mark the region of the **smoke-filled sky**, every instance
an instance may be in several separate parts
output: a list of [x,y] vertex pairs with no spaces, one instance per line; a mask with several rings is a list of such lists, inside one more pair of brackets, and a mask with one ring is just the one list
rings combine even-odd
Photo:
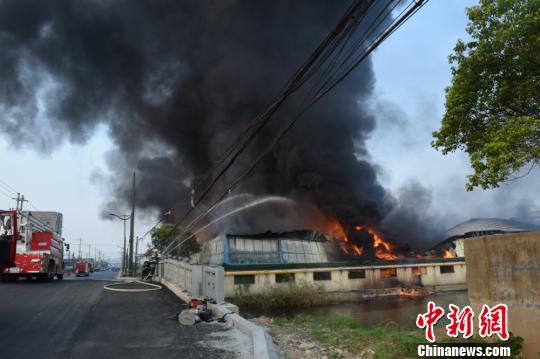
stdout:
[[[187,206],[190,183],[224,152],[244,121],[257,113],[338,19],[346,6],[333,3],[249,2],[154,2],[90,1],[84,6],[70,2],[27,3],[23,1],[0,1],[0,96],[3,167],[17,170],[2,171],[0,179],[27,196],[37,208],[64,212],[68,241],[83,236],[83,243],[95,244],[110,255],[118,251],[122,230],[121,223],[103,219],[103,213],[125,211],[130,172],[135,168],[139,176],[139,206],[145,211],[137,228],[140,235],[155,222],[157,213],[172,207],[178,216]],[[430,134],[438,125],[443,111],[444,89],[450,78],[446,59],[458,37],[463,37],[466,20],[464,7],[473,3],[432,1],[379,48],[349,79],[309,114],[268,158],[244,186],[241,191],[295,196],[346,222],[370,222],[404,237],[437,232],[472,216],[492,216],[528,218],[530,211],[539,208],[537,173],[498,190],[468,193],[464,191],[465,175],[469,170],[466,157],[461,154],[444,157],[429,147]]]

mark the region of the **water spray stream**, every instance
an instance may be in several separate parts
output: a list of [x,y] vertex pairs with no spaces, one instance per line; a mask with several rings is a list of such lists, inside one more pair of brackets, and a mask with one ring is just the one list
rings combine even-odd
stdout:
[[[221,206],[234,200],[246,197],[253,197],[253,194],[247,193],[240,193],[242,194],[238,194],[228,197],[221,201],[217,203],[195,218],[188,224],[185,226],[184,231],[188,231],[191,226],[199,221],[213,211]],[[173,241],[165,248],[164,253],[168,253],[167,252],[171,245],[172,245],[176,242],[174,241]]]
[[170,250],[165,249],[164,254],[166,254],[182,245],[186,241],[194,237],[199,233],[204,230],[216,223],[232,215],[245,210],[265,203],[272,202],[276,202],[295,203],[292,199],[286,197],[278,196],[266,196],[245,204],[244,205],[226,213],[200,228],[194,232]]
[[234,200],[246,197],[253,197],[253,194],[247,193],[240,193],[242,194],[237,194],[230,197],[228,197],[214,205],[204,212],[202,213],[191,221],[190,223],[186,225],[185,230],[189,230],[192,226],[192,225],[196,223],[213,211],[219,207],[220,207],[225,204]]

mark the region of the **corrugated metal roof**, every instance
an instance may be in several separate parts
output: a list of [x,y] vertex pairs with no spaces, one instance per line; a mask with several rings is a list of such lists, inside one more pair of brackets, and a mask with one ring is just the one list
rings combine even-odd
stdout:
[[446,233],[446,238],[463,237],[467,236],[475,232],[517,232],[538,231],[540,230],[540,226],[532,224],[511,220],[496,218],[475,218],[462,223],[450,229]]

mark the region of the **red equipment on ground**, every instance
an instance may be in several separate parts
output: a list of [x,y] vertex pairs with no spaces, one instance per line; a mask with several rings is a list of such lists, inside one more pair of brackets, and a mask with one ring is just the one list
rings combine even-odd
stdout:
[[14,210],[5,211],[0,209],[0,274],[3,281],[15,281],[21,277],[51,280],[56,276],[58,280],[63,279],[64,266],[63,261],[64,242],[61,236],[62,220],[62,214],[55,212],[22,212]]
[[90,263],[86,261],[77,261],[75,265],[75,273],[77,277],[82,276],[89,276],[90,272]]

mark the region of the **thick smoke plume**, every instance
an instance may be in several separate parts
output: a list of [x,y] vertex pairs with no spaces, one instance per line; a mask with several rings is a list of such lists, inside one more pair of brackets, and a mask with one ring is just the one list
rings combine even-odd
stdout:
[[[147,210],[172,210],[178,218],[188,206],[191,187],[234,141],[245,123],[257,114],[330,30],[349,4],[345,1],[149,1],[36,1],[6,0],[0,2],[0,130],[16,141],[15,146],[32,145],[40,151],[50,152],[64,139],[77,143],[85,143],[100,123],[107,126],[118,149],[107,158],[112,174],[108,180],[114,200],[104,206],[105,210],[126,205],[130,198],[129,177],[134,169],[138,175],[138,207]],[[346,225],[363,224],[377,226],[391,213],[390,223],[398,229],[400,218],[395,211],[399,206],[377,181],[375,168],[365,160],[365,140],[376,124],[364,103],[372,93],[374,76],[369,58],[341,85],[309,112],[302,121],[273,151],[238,192],[284,195],[315,206],[326,215],[336,217]],[[250,150],[261,149],[276,128],[270,127]],[[249,154],[240,161],[240,166],[251,162]]]

